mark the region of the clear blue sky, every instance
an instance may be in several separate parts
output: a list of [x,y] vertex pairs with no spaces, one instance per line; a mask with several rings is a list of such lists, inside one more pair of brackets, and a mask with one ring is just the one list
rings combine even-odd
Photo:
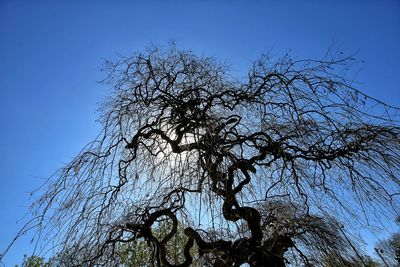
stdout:
[[[272,50],[272,54],[279,55],[291,49],[294,56],[303,57],[321,57],[333,41],[346,53],[358,52],[357,57],[367,62],[354,67],[359,73],[360,89],[392,105],[400,106],[400,0],[320,1],[107,1],[10,1],[0,0],[0,250],[1,252],[23,224],[17,223],[24,215],[30,202],[29,193],[64,163],[70,160],[88,142],[96,136],[100,126],[95,123],[97,103],[108,90],[95,82],[105,76],[99,71],[102,59],[125,55],[142,49],[150,43],[165,45],[170,41],[178,42],[178,46],[226,60],[239,73],[243,72],[260,53]],[[24,253],[32,253],[27,239],[21,239],[4,260],[6,267],[20,262]]]

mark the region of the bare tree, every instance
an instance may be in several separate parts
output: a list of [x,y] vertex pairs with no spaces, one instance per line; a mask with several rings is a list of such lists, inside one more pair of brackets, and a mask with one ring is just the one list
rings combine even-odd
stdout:
[[[400,232],[396,232],[396,233],[391,234],[391,236],[387,239],[379,241],[376,245],[375,250],[375,251],[385,266],[400,266]],[[400,224],[400,216],[396,218],[396,222],[399,226]]]
[[[286,266],[286,256],[293,252],[307,264],[309,254],[305,250],[318,246],[317,251],[336,249],[349,252],[350,244],[344,244],[340,234],[332,234],[339,225],[328,219],[335,217],[347,222],[356,222],[398,213],[400,153],[400,132],[397,109],[365,95],[353,87],[345,72],[354,60],[350,57],[328,56],[323,60],[295,60],[287,56],[274,61],[265,55],[255,62],[244,80],[233,77],[228,67],[212,58],[200,57],[172,46],[168,51],[155,48],[104,65],[110,76],[104,81],[115,88],[100,110],[103,130],[99,137],[82,150],[80,154],[51,180],[47,188],[33,206],[35,217],[26,227],[38,230],[38,238],[57,251],[59,264],[69,266],[118,265],[121,259],[120,246],[142,237],[152,248],[155,264],[159,266],[190,266],[193,260],[190,250],[195,245],[200,256],[209,259],[214,266],[238,266],[246,262],[251,266]],[[177,231],[178,222],[184,225],[186,238],[180,263],[171,263],[167,247]],[[164,236],[157,235],[151,230],[164,221],[168,221],[172,228]],[[278,217],[286,212],[275,203],[289,203],[292,207],[284,224]]]

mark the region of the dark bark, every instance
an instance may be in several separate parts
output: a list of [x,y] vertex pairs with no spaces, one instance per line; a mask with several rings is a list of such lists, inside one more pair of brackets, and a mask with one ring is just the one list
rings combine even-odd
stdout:
[[[290,250],[308,264],[308,257],[318,257],[332,250],[348,253],[337,225],[332,218],[336,214],[353,214],[351,208],[355,205],[367,215],[368,208],[384,210],[392,206],[396,212],[400,169],[400,130],[398,123],[399,110],[368,97],[353,87],[336,69],[348,65],[351,58],[294,61],[286,57],[271,65],[267,59],[256,60],[245,83],[231,77],[226,67],[209,58],[203,58],[173,48],[166,53],[155,50],[108,64],[110,75],[107,81],[115,87],[114,94],[103,104],[102,113],[103,133],[58,174],[59,178],[51,184],[48,190],[36,203],[38,219],[34,220],[42,231],[56,227],[60,236],[60,258],[70,266],[103,264],[110,266],[119,261],[118,246],[143,237],[153,252],[156,264],[162,266],[189,266],[195,262],[191,249],[197,246],[200,257],[209,259],[216,266],[238,266],[245,263],[255,266],[285,266],[286,251]],[[177,232],[178,223],[185,225],[186,244],[180,252],[183,256],[182,262],[172,262],[167,250],[168,243]],[[161,237],[154,234],[151,229],[162,220],[171,222],[170,232]],[[374,114],[368,112],[379,105],[385,114]]]

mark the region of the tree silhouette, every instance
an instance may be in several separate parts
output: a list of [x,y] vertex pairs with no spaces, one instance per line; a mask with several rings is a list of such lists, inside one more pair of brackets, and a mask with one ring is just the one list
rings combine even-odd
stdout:
[[[244,263],[254,266],[285,266],[290,253],[307,263],[311,256],[307,249],[320,246],[317,251],[328,254],[333,250],[349,253],[351,246],[344,241],[340,224],[330,218],[337,218],[350,223],[398,212],[400,153],[400,129],[398,124],[397,109],[367,96],[353,87],[352,81],[346,78],[346,72],[355,60],[334,53],[322,60],[297,60],[287,56],[274,61],[266,55],[255,61],[246,79],[234,78],[227,66],[211,58],[197,56],[190,52],[171,47],[167,50],[154,48],[114,62],[106,62],[105,66],[108,76],[104,82],[115,88],[100,109],[103,132],[51,180],[47,188],[32,207],[37,217],[25,227],[39,230],[39,239],[52,244],[57,248],[60,265],[74,266],[117,265],[121,262],[120,247],[142,237],[151,247],[156,266],[190,266],[193,260],[191,249],[196,245],[199,255],[215,266],[239,266]],[[182,249],[179,263],[172,263],[167,249],[181,222],[187,239]],[[172,225],[166,235],[160,236],[152,232],[163,220]],[[281,220],[284,213],[289,220]]]
[[[389,238],[384,240],[379,241],[376,245],[375,250],[375,251],[385,266],[400,266],[400,232],[396,232],[396,233],[391,234]],[[396,222],[399,226],[400,224],[400,217],[396,217]]]

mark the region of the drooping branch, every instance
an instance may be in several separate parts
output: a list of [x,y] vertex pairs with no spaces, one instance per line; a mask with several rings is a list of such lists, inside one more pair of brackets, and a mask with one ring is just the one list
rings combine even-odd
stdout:
[[[198,57],[187,51],[181,51],[173,47],[170,51],[153,50],[108,64],[109,76],[106,81],[116,89],[100,109],[103,131],[100,137],[86,147],[73,161],[60,171],[33,207],[38,217],[27,228],[37,224],[42,236],[49,237],[59,248],[59,261],[70,266],[89,264],[114,265],[122,260],[118,252],[121,245],[143,238],[151,247],[156,264],[163,266],[189,266],[206,257],[214,266],[238,266],[245,263],[255,266],[284,266],[289,250],[306,262],[334,251],[345,256],[351,255],[337,229],[337,220],[361,223],[362,217],[373,216],[375,209],[386,215],[398,212],[400,165],[400,143],[399,110],[367,97],[352,86],[340,70],[352,62],[351,57],[321,60],[295,60],[285,57],[273,64],[269,58],[262,57],[253,65],[246,80],[233,78],[227,67],[210,58]],[[178,224],[184,225],[185,243],[179,252],[180,260],[172,259],[167,247],[178,233]],[[154,228],[161,220],[171,224],[164,235],[154,234]],[[353,209],[365,211],[361,217]]]

